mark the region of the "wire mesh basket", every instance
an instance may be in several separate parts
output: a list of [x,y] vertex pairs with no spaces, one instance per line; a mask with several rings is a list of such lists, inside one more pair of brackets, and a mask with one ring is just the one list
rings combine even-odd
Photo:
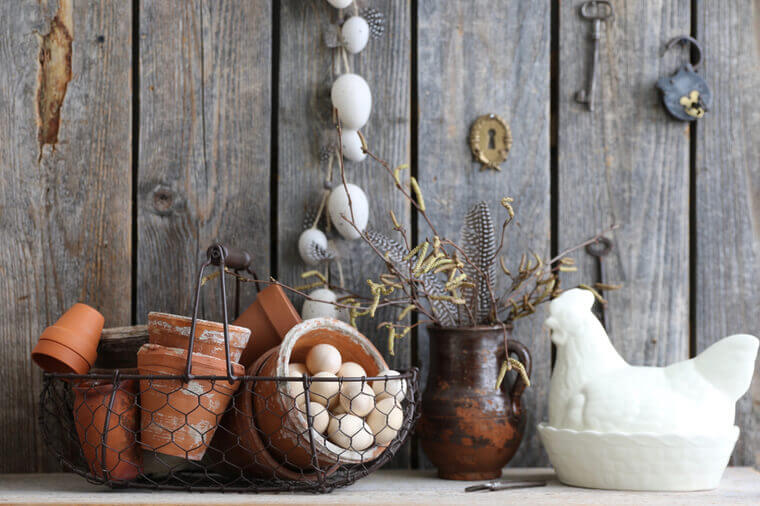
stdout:
[[246,370],[230,360],[224,279],[221,275],[226,361],[192,352],[203,268],[212,263],[224,270],[227,251],[218,244],[209,249],[209,260],[201,267],[188,348],[184,350],[147,344],[138,352],[139,369],[94,370],[85,375],[44,373],[39,420],[45,444],[65,469],[84,476],[88,481],[116,488],[129,487],[154,489],[258,492],[293,491],[327,492],[351,484],[387,463],[408,438],[419,415],[418,369],[414,368],[394,375],[367,377],[266,376],[258,374],[268,360],[277,356],[278,348],[271,349]]

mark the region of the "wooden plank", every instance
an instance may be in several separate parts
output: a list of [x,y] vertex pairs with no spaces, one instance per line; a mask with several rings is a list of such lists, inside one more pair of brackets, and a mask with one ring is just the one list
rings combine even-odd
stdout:
[[508,494],[510,503],[538,505],[562,505],[573,504],[604,505],[626,504],[679,505],[709,505],[725,503],[755,505],[760,494],[760,473],[750,468],[732,468],[726,470],[719,488],[702,492],[633,492],[585,489],[566,486],[559,483],[551,469],[539,468],[505,469],[503,479],[513,481],[547,481],[546,487],[528,488],[497,492],[465,493],[464,488],[474,483],[437,479],[431,471],[380,470],[346,488],[340,488],[328,494],[264,493],[258,495],[208,492],[165,491],[149,494],[143,491],[131,490],[110,491],[104,487],[91,484],[78,476],[62,473],[42,475],[0,475],[0,495],[7,501],[16,504],[69,504],[196,505],[238,505],[256,503],[300,505],[308,506],[317,504],[334,505],[357,504],[388,505],[448,504],[453,505],[503,505]]
[[131,9],[128,2],[65,1],[55,2],[3,2],[0,6],[0,132],[0,237],[0,280],[0,342],[4,348],[0,356],[0,403],[0,471],[26,472],[52,467],[35,424],[41,373],[28,357],[40,333],[76,301],[88,302],[103,313],[109,326],[130,323],[131,209],[131,50]]
[[[549,124],[550,2],[505,2],[494,0],[481,0],[474,2],[445,2],[423,0],[418,3],[418,38],[419,128],[417,135],[420,182],[426,195],[430,215],[440,227],[438,232],[458,240],[464,214],[480,199],[488,203],[498,229],[503,216],[500,199],[512,195],[521,226],[512,226],[504,252],[508,265],[516,265],[523,251],[532,250],[548,258],[550,247],[550,177]],[[543,313],[518,322],[513,337],[530,347],[533,358],[533,384],[524,397],[529,420],[524,439],[512,465],[534,465],[545,462],[535,430],[536,423],[547,417],[545,404],[550,370],[550,344],[541,330]],[[498,114],[510,125],[514,143],[501,172],[480,170],[480,164],[474,161],[468,143],[469,128],[477,117],[489,113]],[[427,337],[422,331],[419,340],[419,357],[426,375],[428,355]],[[420,238],[430,234],[420,222]],[[506,281],[499,276],[499,290],[506,288]]]
[[[760,98],[760,16],[757,4],[749,1],[733,2],[719,5],[704,0],[696,4],[697,36],[705,49],[704,62],[699,71],[706,79],[713,92],[713,108],[697,125],[696,174],[696,301],[694,329],[698,352],[726,335],[737,333],[760,335],[760,323],[757,316],[760,299],[757,283],[760,278],[760,174],[760,146],[757,142],[760,120],[756,104]],[[757,362],[752,388],[737,404],[736,422],[742,432],[731,462],[737,465],[760,465],[760,362]]]
[[[327,164],[319,162],[319,151],[324,144],[336,141],[331,119],[330,87],[333,79],[331,72],[331,51],[321,39],[332,18],[337,20],[337,11],[321,0],[282,0],[280,10],[278,164],[278,267],[280,280],[291,285],[303,284],[300,274],[309,269],[300,259],[296,247],[306,212],[319,206]],[[386,34],[381,38],[371,40],[362,52],[349,58],[351,69],[366,80],[372,90],[373,106],[369,122],[363,130],[371,150],[394,165],[409,162],[410,124],[410,55],[411,22],[409,2],[373,1],[371,5],[386,16]],[[389,233],[392,227],[387,211],[391,208],[402,223],[409,224],[409,207],[380,166],[367,159],[360,163],[346,162],[347,180],[360,186],[367,194],[370,206],[369,227]],[[346,288],[369,295],[366,279],[376,277],[385,268],[364,242],[337,239]],[[397,341],[394,357],[389,357],[385,332],[375,330],[377,323],[388,316],[386,312],[379,312],[375,320],[363,319],[359,329],[373,341],[393,368],[405,368],[410,366],[410,340]],[[409,451],[403,448],[392,465],[407,467]],[[334,182],[340,182],[337,164],[334,170]],[[333,265],[331,282],[337,281],[337,270]],[[353,14],[352,7],[346,14]]]
[[[614,250],[603,262],[602,280],[610,283],[623,282],[625,287],[607,295],[609,306],[605,313],[606,325],[614,345],[624,358],[633,364],[660,365],[687,358],[689,351],[689,126],[669,118],[662,107],[655,85],[658,78],[673,73],[686,54],[676,49],[661,57],[662,47],[672,36],[690,31],[690,2],[686,0],[669,1],[649,0],[640,2],[614,1],[615,19],[603,27],[597,76],[596,110],[592,112],[574,100],[575,92],[586,85],[591,47],[591,23],[579,17],[579,2],[564,2],[560,8],[560,49],[558,169],[559,191],[559,250],[577,243],[615,223],[621,228],[610,235],[614,242]],[[580,271],[566,278],[565,287],[599,280],[597,261],[583,251],[575,255]]]
[[[140,120],[138,206],[137,322],[144,322],[151,309],[191,315],[197,269],[207,247],[214,241],[219,240],[251,251],[258,274],[265,277],[269,273],[270,203],[268,197],[270,174],[270,142],[272,1],[240,2],[177,1],[162,2],[140,1],[140,78]],[[203,307],[207,318],[220,318],[215,283],[204,290]],[[251,301],[254,293],[252,286],[245,286],[242,307]]]

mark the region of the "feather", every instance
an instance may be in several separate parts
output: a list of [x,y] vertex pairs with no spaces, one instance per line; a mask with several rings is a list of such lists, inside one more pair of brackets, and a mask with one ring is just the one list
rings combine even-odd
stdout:
[[464,270],[474,287],[463,290],[465,297],[469,302],[478,324],[485,324],[490,322],[492,310],[492,306],[488,283],[493,289],[496,281],[496,267],[495,263],[496,245],[496,235],[490,211],[486,202],[482,201],[472,207],[467,214],[461,231],[462,249],[475,267],[465,262]]

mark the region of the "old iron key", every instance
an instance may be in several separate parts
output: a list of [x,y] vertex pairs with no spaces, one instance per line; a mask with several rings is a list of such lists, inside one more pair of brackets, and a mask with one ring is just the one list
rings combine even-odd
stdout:
[[[605,283],[605,274],[603,266],[603,260],[611,251],[613,247],[613,243],[609,238],[602,236],[597,241],[586,246],[586,252],[597,259],[597,276],[600,283]],[[594,312],[605,328],[606,324],[603,308],[600,308],[594,311]]]
[[590,76],[585,88],[578,91],[575,96],[575,100],[580,103],[588,105],[589,112],[594,110],[594,96],[597,64],[599,57],[599,43],[601,36],[601,24],[614,16],[613,4],[606,0],[591,0],[583,3],[579,10],[579,15],[583,18],[593,22],[592,27],[591,38],[593,42],[593,49],[592,60],[590,68]]

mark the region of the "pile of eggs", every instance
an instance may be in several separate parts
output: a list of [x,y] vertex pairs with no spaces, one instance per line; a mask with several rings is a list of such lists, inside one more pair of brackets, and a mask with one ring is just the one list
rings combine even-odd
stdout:
[[[313,381],[309,389],[309,413],[312,418],[312,428],[325,436],[333,443],[345,449],[361,452],[374,445],[387,446],[396,436],[403,422],[403,412],[401,403],[406,394],[406,382],[400,379],[386,379],[369,382],[361,381]],[[309,375],[315,379],[322,378],[337,379],[342,377],[353,378],[367,377],[366,372],[362,366],[354,362],[343,362],[339,349],[329,344],[323,343],[312,347],[307,354],[305,363],[289,363],[289,373],[291,377]],[[306,415],[306,397],[302,382],[289,382],[290,393],[294,396],[297,409]],[[398,376],[399,372],[392,370],[383,370],[376,376]]]

